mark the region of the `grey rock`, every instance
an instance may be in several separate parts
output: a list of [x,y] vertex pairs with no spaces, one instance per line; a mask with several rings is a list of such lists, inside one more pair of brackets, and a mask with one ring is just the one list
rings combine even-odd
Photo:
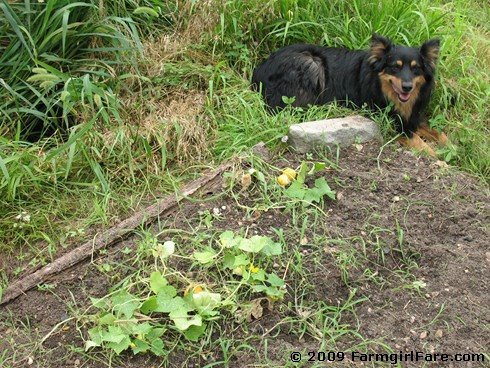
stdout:
[[338,118],[315,121],[292,125],[290,127],[287,140],[290,146],[296,151],[300,153],[312,152],[316,149],[328,147],[333,148],[337,146],[345,147],[355,143],[361,143],[373,140],[382,141],[382,136],[376,123],[371,120],[361,116],[357,115],[344,118]]

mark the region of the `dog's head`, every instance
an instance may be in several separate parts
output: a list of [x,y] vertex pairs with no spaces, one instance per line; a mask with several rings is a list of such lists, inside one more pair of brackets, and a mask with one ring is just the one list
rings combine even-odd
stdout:
[[371,41],[369,62],[374,71],[378,73],[380,80],[383,92],[387,98],[391,100],[397,105],[412,102],[416,99],[423,85],[432,82],[439,53],[439,40],[433,39],[425,42],[420,48],[393,45],[391,41],[384,37],[374,34]]

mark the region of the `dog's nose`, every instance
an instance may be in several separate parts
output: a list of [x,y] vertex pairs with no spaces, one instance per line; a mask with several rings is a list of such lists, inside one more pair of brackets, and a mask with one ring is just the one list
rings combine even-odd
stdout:
[[411,82],[402,82],[402,86],[403,92],[409,92],[411,91],[413,87],[413,83]]

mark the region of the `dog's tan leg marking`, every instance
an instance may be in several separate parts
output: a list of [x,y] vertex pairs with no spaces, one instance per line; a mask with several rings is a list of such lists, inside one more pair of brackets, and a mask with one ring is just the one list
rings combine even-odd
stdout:
[[425,142],[420,138],[420,136],[414,133],[411,138],[402,137],[400,138],[399,139],[400,144],[409,148],[414,149],[420,152],[424,152],[428,154],[433,157],[437,157],[437,156],[434,150]]
[[449,141],[447,137],[443,132],[439,132],[436,130],[432,129],[425,125],[421,125],[416,132],[416,134],[428,140],[436,142],[441,146],[446,146]]

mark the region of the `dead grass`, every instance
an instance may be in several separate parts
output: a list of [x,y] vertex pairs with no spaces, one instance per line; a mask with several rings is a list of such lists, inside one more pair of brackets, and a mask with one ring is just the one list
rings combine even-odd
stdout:
[[197,90],[187,91],[173,90],[162,98],[154,97],[150,99],[145,99],[141,96],[135,98],[128,97],[124,101],[128,115],[126,119],[137,126],[137,135],[147,140],[153,149],[159,150],[163,148],[168,156],[168,159],[178,164],[200,161],[208,157],[210,153],[209,149],[211,145],[209,122],[203,113],[206,98],[203,92]]
[[171,34],[163,34],[156,38],[151,37],[143,43],[143,47],[145,54],[146,63],[148,68],[148,75],[156,75],[151,72],[160,70],[157,66],[162,64],[162,62],[177,55],[186,53],[190,45],[201,44],[205,36],[212,33],[218,24],[219,20],[219,15],[216,11],[215,1],[211,0],[195,2],[187,0],[183,4],[178,6],[180,14],[176,20],[175,32]]
[[[204,108],[206,101],[206,94],[198,88],[189,90],[184,88],[154,85],[150,86],[142,86],[140,80],[132,79],[126,86],[128,93],[124,93],[119,97],[125,112],[125,120],[133,126],[137,126],[137,134],[147,140],[153,150],[163,149],[168,160],[178,164],[200,161],[210,157],[210,149],[213,139],[210,127],[210,123],[204,113]],[[195,62],[200,62],[204,65],[211,63],[210,56],[191,49],[191,45],[200,44],[203,37],[217,26],[219,19],[219,14],[215,12],[215,5],[213,0],[195,2],[185,1],[179,7],[180,11],[173,34],[163,34],[156,38],[150,38],[143,43],[144,56],[139,65],[140,72],[149,79],[160,78],[167,73],[165,63],[179,63],[183,57],[190,58]]]

